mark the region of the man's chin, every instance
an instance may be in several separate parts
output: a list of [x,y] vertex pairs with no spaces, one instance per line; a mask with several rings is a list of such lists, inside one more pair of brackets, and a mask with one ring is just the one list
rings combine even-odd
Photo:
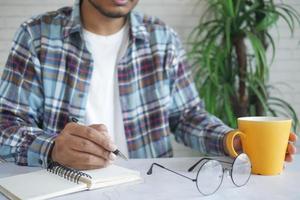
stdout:
[[110,6],[106,7],[99,5],[93,1],[92,0],[88,0],[88,1],[100,14],[109,18],[121,18],[126,17],[131,10],[131,9],[126,6],[120,6],[114,5],[116,6]]

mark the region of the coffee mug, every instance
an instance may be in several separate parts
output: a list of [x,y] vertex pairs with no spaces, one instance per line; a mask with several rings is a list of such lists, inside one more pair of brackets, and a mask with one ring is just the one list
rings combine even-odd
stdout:
[[241,139],[243,152],[245,152],[249,157],[251,161],[253,174],[268,175],[276,175],[282,172],[286,152],[291,128],[292,120],[290,119],[279,117],[242,117],[238,119],[238,130],[230,132],[227,137],[226,142],[227,147],[230,155],[235,157],[238,155],[233,145],[234,138],[239,135]]

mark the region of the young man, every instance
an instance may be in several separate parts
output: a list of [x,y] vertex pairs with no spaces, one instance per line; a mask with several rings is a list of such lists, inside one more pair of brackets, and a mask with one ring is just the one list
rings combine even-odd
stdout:
[[[167,157],[173,155],[170,140],[170,133],[175,134],[177,140],[204,153],[224,155],[226,151],[224,143],[227,133],[232,130],[215,117],[206,112],[199,98],[194,86],[183,48],[175,32],[159,20],[132,11],[139,0],[76,0],[73,8],[65,8],[33,18],[22,24],[15,37],[13,46],[3,73],[0,88],[1,101],[0,124],[0,156],[21,165],[40,166],[46,167],[50,159],[67,166],[79,169],[88,169],[104,167],[116,158],[112,152],[117,148],[132,158]],[[291,156],[296,150],[291,144],[286,160],[291,160]],[[72,117],[77,118],[80,123],[70,123]],[[291,140],[295,141],[295,135],[291,135]]]

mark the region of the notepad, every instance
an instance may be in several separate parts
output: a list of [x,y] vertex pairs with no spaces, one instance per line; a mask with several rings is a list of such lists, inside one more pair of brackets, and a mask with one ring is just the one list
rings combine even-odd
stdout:
[[71,193],[85,190],[89,190],[117,185],[132,182],[141,182],[141,177],[139,172],[137,171],[114,165],[111,165],[106,168],[94,170],[81,171],[86,174],[90,177],[84,176],[78,177],[78,184],[69,180],[73,177],[67,177],[71,174],[64,173],[66,174],[62,177],[50,172],[45,169],[29,173],[8,177],[0,179],[0,192],[4,194],[7,197],[14,200],[22,199],[27,200],[39,200],[51,198]]

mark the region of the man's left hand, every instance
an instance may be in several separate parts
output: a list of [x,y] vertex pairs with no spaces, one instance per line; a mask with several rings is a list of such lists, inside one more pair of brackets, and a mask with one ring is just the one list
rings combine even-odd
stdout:
[[293,156],[296,152],[297,150],[295,146],[294,145],[294,144],[297,140],[297,135],[295,133],[291,133],[289,137],[289,141],[287,149],[287,152],[285,157],[285,161],[288,162],[292,162],[293,160]]

